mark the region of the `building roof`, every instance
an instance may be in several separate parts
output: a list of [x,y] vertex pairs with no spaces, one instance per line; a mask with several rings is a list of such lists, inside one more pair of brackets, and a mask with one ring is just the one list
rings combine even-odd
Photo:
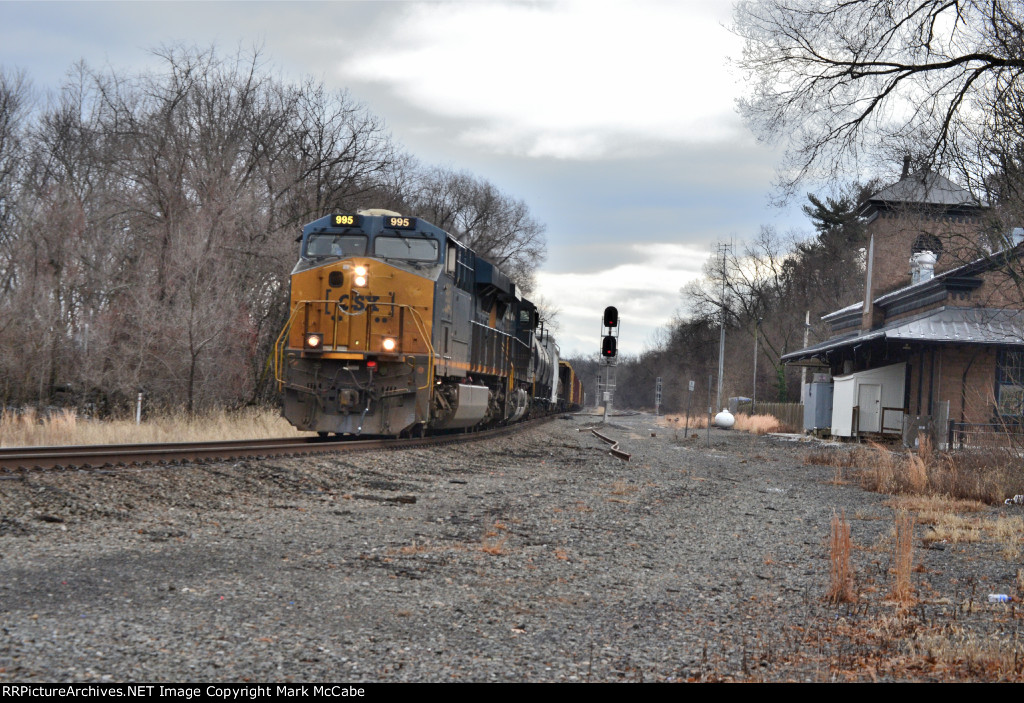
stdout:
[[853,312],[855,310],[862,310],[864,303],[862,300],[858,302],[834,311],[825,315],[821,316],[822,320],[828,321],[845,314]]
[[926,170],[906,175],[895,183],[884,188],[870,197],[868,202],[892,204],[902,203],[911,204],[936,205],[946,207],[982,207],[981,203],[968,191],[940,175]]
[[852,332],[782,356],[782,362],[795,362],[818,357],[827,352],[844,347],[859,345],[872,340],[883,339],[904,342],[931,342],[1009,345],[1024,345],[1024,311],[989,308],[954,307],[939,308],[915,317],[897,320],[880,328],[864,332]]
[[[931,278],[910,284],[876,297],[872,303],[876,306],[887,307],[900,300],[911,297],[917,292],[944,285],[948,281],[976,275],[987,270],[1003,265],[1012,257],[1018,257],[1024,254],[1024,243],[982,257],[935,275]],[[821,316],[822,321],[830,321],[863,309],[863,300]]]

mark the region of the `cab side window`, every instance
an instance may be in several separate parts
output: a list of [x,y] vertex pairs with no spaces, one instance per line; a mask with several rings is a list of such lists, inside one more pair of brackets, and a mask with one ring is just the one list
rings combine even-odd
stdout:
[[468,292],[472,292],[472,287],[475,280],[475,255],[468,249],[449,241],[446,253],[445,270],[447,274],[453,277],[458,288]]
[[458,247],[453,243],[449,241],[447,245],[445,264],[445,270],[446,274],[454,278],[456,276],[457,266],[457,255]]

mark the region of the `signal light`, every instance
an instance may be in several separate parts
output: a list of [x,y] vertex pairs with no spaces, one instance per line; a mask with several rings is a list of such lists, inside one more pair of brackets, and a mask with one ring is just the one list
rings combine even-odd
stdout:
[[609,306],[605,308],[603,319],[605,328],[613,328],[618,326],[618,312],[616,307],[612,306]]
[[602,357],[606,357],[610,358],[615,357],[617,352],[616,347],[616,338],[610,335],[603,338],[602,349]]

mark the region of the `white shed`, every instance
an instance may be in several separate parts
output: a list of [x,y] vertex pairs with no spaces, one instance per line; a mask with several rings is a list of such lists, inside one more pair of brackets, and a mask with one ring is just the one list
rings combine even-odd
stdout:
[[852,437],[859,432],[890,433],[901,434],[903,427],[904,402],[906,375],[906,363],[901,363],[859,372],[834,378],[833,412],[831,433],[836,436]]

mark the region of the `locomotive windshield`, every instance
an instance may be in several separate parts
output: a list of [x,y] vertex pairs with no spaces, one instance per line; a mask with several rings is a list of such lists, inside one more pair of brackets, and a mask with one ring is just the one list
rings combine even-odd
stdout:
[[341,257],[365,256],[367,247],[367,237],[363,235],[343,234],[315,233],[308,236],[302,258]]
[[439,245],[435,239],[383,236],[377,236],[374,241],[374,255],[383,258],[400,259],[412,261],[422,261],[427,262],[438,261]]

